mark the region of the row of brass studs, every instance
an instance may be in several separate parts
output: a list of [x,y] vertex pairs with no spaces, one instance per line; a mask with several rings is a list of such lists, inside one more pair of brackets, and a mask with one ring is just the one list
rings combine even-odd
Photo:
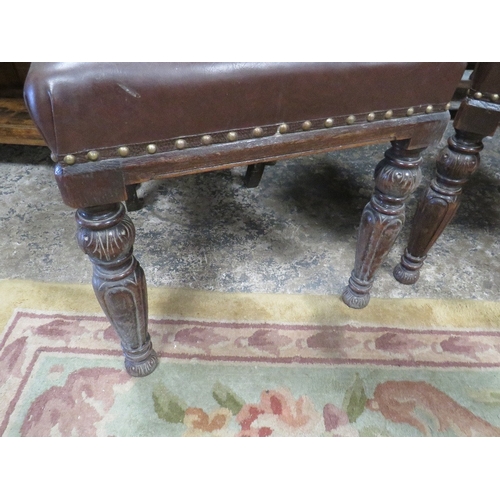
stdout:
[[[184,139],[177,139],[175,142],[175,148],[179,150],[185,149],[188,142]],[[129,147],[122,146],[117,149],[118,156],[127,157],[130,153]],[[100,155],[98,151],[93,150],[88,152],[86,156],[88,160],[97,161]],[[283,123],[278,126],[277,132],[280,134],[285,134],[289,132],[290,128],[288,124]],[[227,132],[226,138],[230,142],[234,142],[238,140],[238,133],[234,131]],[[64,157],[63,161],[68,165],[73,165],[76,161],[76,156],[69,154]],[[261,127],[255,127],[252,131],[252,137],[257,138],[262,136],[265,133]],[[209,145],[213,143],[213,137],[210,135],[203,135],[200,142],[204,145]],[[158,150],[157,145],[153,144],[146,145],[146,152],[149,154],[155,154]],[[308,131],[312,129],[312,122],[308,120],[303,122],[301,127],[303,131]],[[345,120],[346,125],[353,125],[357,120],[355,115],[349,115]],[[331,128],[335,123],[333,118],[327,118],[324,122],[324,128]],[[375,121],[376,116],[375,112],[371,112],[366,115],[366,120],[369,122]],[[384,114],[384,119],[391,119],[394,113],[393,110],[387,110]],[[415,113],[415,109],[411,107],[406,110],[406,115],[409,117]],[[434,109],[433,105],[428,105],[425,109],[426,114],[432,113]],[[446,110],[450,110],[451,102],[445,105]]]
[[469,89],[468,92],[468,96],[474,98],[478,100],[487,100],[495,103],[500,102],[500,95],[496,93],[492,93],[476,91],[473,89]]

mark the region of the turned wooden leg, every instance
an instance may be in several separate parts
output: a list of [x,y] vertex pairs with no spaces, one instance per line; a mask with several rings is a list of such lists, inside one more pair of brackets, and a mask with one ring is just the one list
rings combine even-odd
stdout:
[[244,179],[244,183],[245,187],[250,188],[254,188],[258,186],[261,180],[266,165],[273,165],[277,162],[269,162],[265,163],[259,163],[247,166],[246,174]]
[[136,211],[141,209],[144,205],[144,200],[137,195],[137,190],[140,184],[126,185],[127,198],[126,205],[128,211]]
[[120,337],[125,359],[125,366],[128,373],[133,376],[144,376],[153,372],[159,362],[147,330],[148,311],[146,283],[143,270],[133,255],[133,245],[135,237],[135,228],[122,203],[76,210],[76,218],[78,225],[77,239],[80,247],[89,257],[93,265],[93,285],[96,296],[103,310]]
[[385,152],[385,157],[377,166],[375,172],[375,191],[362,214],[356,251],[355,264],[348,285],[343,294],[343,301],[350,307],[359,309],[365,307],[368,303],[375,273],[386,257],[403,225],[405,216],[405,201],[418,185],[421,179],[420,165],[422,161],[420,155],[422,149],[407,151],[408,140],[392,141],[392,147]]
[[419,204],[413,223],[409,241],[399,264],[394,268],[394,276],[401,284],[414,284],[419,278],[420,270],[429,251],[455,214],[459,206],[462,187],[479,166],[480,161],[479,152],[483,149],[482,136],[457,130],[455,135],[448,139],[448,146],[441,151],[437,159],[437,175],[425,192]]

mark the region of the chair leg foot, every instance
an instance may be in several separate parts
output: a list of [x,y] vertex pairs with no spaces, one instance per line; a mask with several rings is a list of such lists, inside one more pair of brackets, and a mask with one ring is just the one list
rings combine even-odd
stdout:
[[159,363],[157,354],[152,347],[152,342],[150,341],[138,349],[134,350],[130,350],[126,347],[122,345],[125,358],[125,367],[128,374],[135,377],[143,377],[149,375],[155,370]]
[[351,275],[348,285],[345,289],[343,293],[342,298],[343,302],[348,306],[355,309],[361,309],[367,306],[370,300],[370,291],[372,287],[372,282],[366,283],[359,281],[355,276]]
[[402,284],[408,285],[412,285],[416,283],[420,276],[420,269],[423,265],[425,257],[414,257],[405,250],[404,254],[401,259],[401,262],[395,267],[393,271],[393,275],[396,280]]

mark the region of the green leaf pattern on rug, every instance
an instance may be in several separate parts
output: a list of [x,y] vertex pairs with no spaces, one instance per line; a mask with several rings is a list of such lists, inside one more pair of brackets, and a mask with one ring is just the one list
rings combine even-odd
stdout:
[[484,389],[484,390],[474,392],[469,390],[469,397],[474,401],[485,404],[492,405],[496,405],[494,406],[500,405],[500,392],[495,390]]
[[164,384],[157,384],[154,389],[152,395],[154,403],[154,408],[158,417],[163,420],[170,423],[183,423],[186,410],[189,406],[175,395],[170,392]]
[[362,437],[392,437],[391,433],[385,429],[380,428],[373,426],[368,426],[370,427],[365,427],[359,430],[359,436]]
[[221,407],[229,409],[233,415],[237,415],[245,404],[245,402],[241,399],[228,388],[219,382],[217,382],[214,386],[212,393],[213,396],[216,401]]
[[343,408],[347,413],[350,423],[354,423],[363,412],[364,412],[366,403],[368,399],[366,395],[362,380],[357,373],[354,382],[348,391],[346,392],[343,403]]

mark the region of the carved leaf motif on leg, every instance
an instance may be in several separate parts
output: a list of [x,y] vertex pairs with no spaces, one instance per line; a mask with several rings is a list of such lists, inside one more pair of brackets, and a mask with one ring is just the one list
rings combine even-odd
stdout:
[[[77,236],[79,245],[92,261],[103,262],[110,262],[119,259],[131,250],[135,236],[135,229],[133,224],[129,217],[124,214],[122,216],[115,226],[107,227],[105,226],[98,229],[94,226],[86,226],[84,222],[81,223]],[[81,215],[79,220],[84,221]]]

